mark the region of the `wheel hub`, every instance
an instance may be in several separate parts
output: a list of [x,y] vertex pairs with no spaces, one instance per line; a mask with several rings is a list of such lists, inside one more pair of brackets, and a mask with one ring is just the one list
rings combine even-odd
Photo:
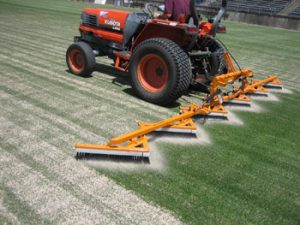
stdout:
[[163,75],[163,69],[159,67],[157,68],[156,69],[156,75],[160,77]]
[[68,58],[69,64],[72,69],[75,73],[80,73],[84,68],[84,59],[82,54],[79,50],[75,49],[73,49],[70,53]]
[[168,82],[169,73],[168,72],[168,67],[163,58],[158,55],[154,54],[146,54],[140,61],[138,67],[138,78],[143,88],[150,92],[158,92],[164,89],[166,86]]

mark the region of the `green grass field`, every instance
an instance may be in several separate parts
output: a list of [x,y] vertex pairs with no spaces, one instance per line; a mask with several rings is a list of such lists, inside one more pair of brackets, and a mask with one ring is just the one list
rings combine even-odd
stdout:
[[[118,170],[89,166],[84,162],[75,160],[72,145],[78,142],[103,143],[115,136],[136,128],[136,121],[157,121],[177,113],[177,108],[164,108],[146,103],[136,98],[132,93],[125,74],[121,74],[111,67],[111,62],[105,58],[99,59],[97,69],[90,78],[75,77],[66,71],[65,52],[77,33],[81,9],[88,5],[77,1],[15,0],[0,0],[0,224],[175,224],[179,221],[188,224],[273,224],[299,225],[300,221],[300,111],[299,93],[300,32],[230,22],[226,22],[228,33],[218,35],[238,60],[241,66],[253,69],[259,79],[276,72],[293,93],[275,93],[280,101],[254,101],[262,108],[261,112],[235,111],[236,116],[243,121],[243,125],[230,125],[222,123],[199,124],[211,138],[211,144],[203,144],[195,142],[172,143],[173,138],[166,142],[156,142],[156,150],[162,158],[163,169],[147,169],[148,165],[140,165],[133,170]],[[184,96],[179,102],[184,105],[197,99],[191,96]]]

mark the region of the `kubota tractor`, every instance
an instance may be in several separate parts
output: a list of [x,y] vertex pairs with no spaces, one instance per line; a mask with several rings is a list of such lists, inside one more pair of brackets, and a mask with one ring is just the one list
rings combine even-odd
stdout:
[[154,18],[152,8],[156,6],[147,6],[148,12],[132,12],[106,9],[88,8],[83,10],[81,16],[81,23],[79,28],[80,36],[74,38],[74,42],[68,49],[66,55],[66,59],[70,72],[83,76],[88,76],[93,72],[95,65],[95,57],[100,56],[107,56],[114,60],[114,67],[122,71],[129,71],[132,87],[137,95],[141,98],[152,103],[162,105],[167,105],[175,101],[185,93],[192,87],[204,91],[208,90],[210,82],[214,76],[226,72],[226,67],[223,62],[224,53],[222,45],[214,38],[220,20],[224,14],[227,1],[223,0],[222,6],[213,23],[200,22],[198,28],[192,23],[182,23]]

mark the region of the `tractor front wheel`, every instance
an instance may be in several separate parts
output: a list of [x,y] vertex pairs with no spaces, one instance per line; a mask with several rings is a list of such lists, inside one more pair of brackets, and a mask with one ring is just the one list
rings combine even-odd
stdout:
[[95,57],[92,49],[87,43],[83,42],[76,42],[69,47],[66,54],[66,61],[70,72],[76,75],[84,76],[88,76],[92,73],[95,66]]
[[139,97],[149,102],[160,105],[168,105],[174,102],[186,92],[190,85],[192,78],[191,63],[187,54],[174,42],[170,40],[162,38],[152,38],[154,39],[149,39],[139,44],[134,51],[130,63],[130,73],[132,86]]

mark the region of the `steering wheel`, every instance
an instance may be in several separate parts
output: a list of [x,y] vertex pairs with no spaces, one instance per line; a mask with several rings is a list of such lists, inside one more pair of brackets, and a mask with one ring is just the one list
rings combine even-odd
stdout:
[[[151,3],[146,3],[144,7],[144,10],[143,11],[148,14],[150,14],[150,17],[153,18],[154,18],[154,13],[155,9],[160,12],[164,12],[164,6],[159,6],[155,4]],[[148,11],[145,11],[146,10]]]

